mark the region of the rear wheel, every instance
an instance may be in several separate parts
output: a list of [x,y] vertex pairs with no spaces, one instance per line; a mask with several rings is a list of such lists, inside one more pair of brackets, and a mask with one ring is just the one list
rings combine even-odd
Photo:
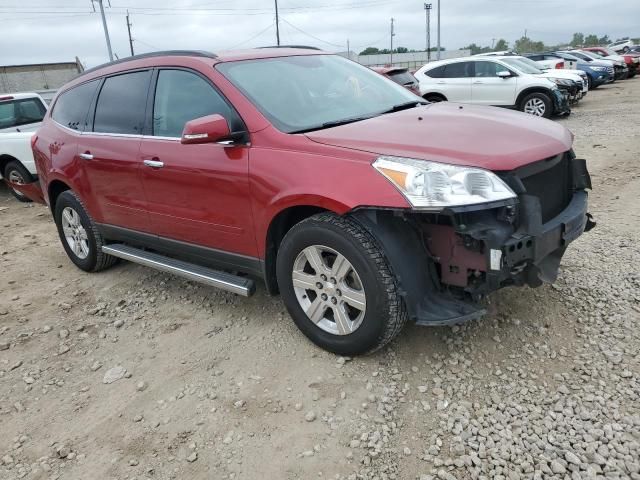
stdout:
[[404,303],[399,294],[395,279],[382,250],[374,239],[360,224],[349,218],[323,213],[311,217],[294,226],[284,238],[278,252],[276,270],[279,287],[286,307],[299,329],[312,341],[319,346],[334,353],[345,355],[356,355],[375,351],[388,343],[399,333],[407,318]]
[[520,110],[527,114],[547,118],[551,117],[553,110],[551,98],[546,94],[539,92],[536,92],[526,95],[521,102]]
[[76,194],[69,190],[60,194],[56,202],[54,216],[60,238],[64,248],[71,261],[79,268],[88,272],[96,272],[107,268],[113,265],[118,258],[102,253],[102,247],[105,242],[94,221],[90,216],[79,198]]
[[[33,182],[34,178],[22,164],[16,161],[11,161],[6,165],[4,173],[4,178],[8,180],[9,182],[21,185]],[[9,187],[12,194],[18,201],[26,203],[31,202],[31,200],[16,189]]]

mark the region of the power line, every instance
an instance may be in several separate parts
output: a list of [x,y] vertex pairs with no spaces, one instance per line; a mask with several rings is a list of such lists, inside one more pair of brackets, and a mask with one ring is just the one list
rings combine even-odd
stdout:
[[299,28],[287,20],[283,18],[281,21],[286,23],[293,28],[299,32],[309,37],[326,44],[329,45],[336,47],[344,48],[344,45],[337,44],[330,42],[327,41],[315,36]]
[[225,48],[225,50],[232,50],[248,43],[263,34],[267,31],[271,29],[273,27],[274,23],[273,22],[270,24],[265,28],[246,40],[237,44]]

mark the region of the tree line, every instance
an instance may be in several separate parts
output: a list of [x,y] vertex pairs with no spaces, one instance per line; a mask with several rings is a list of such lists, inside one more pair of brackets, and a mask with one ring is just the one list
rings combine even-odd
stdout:
[[[573,34],[571,41],[567,44],[553,45],[546,44],[542,41],[535,41],[527,36],[522,36],[513,43],[513,50],[523,53],[533,53],[560,49],[568,46],[575,47],[586,47],[612,44],[611,38],[607,35],[599,37],[598,35],[592,34],[585,35],[584,33],[578,32]],[[501,38],[492,46],[479,46],[475,42],[459,49],[462,50],[470,50],[472,55],[497,51],[505,51],[510,49],[509,42]],[[359,55],[387,54],[391,53],[390,49],[379,49],[375,47],[368,47],[359,53]],[[404,47],[393,48],[393,53],[423,52],[423,50],[408,49]],[[437,46],[430,49],[433,52],[437,51]],[[640,43],[640,39],[636,39],[636,43]],[[442,46],[441,51],[446,50]]]

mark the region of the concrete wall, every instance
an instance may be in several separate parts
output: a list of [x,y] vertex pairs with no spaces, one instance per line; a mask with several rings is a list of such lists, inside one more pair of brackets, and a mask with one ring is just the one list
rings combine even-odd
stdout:
[[56,90],[83,71],[83,68],[77,57],[75,62],[44,64],[9,66],[0,66],[0,93],[34,92]]
[[[428,56],[426,51],[420,51],[422,52],[396,53],[393,54],[393,66],[407,67],[411,69],[418,68],[427,63]],[[390,54],[363,55],[361,56],[353,52],[340,52],[339,54],[358,62],[366,66],[384,66],[390,64]],[[453,50],[451,51],[441,51],[441,60],[470,56],[470,50]],[[437,52],[431,52],[431,61],[435,61],[437,56]]]

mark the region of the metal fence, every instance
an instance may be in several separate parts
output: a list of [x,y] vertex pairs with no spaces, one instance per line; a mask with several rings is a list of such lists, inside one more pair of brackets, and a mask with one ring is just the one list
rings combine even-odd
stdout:
[[[390,54],[358,55],[354,52],[341,52],[338,54],[367,66],[386,66],[390,65],[404,67],[411,69],[415,69],[419,68],[428,62],[428,55],[426,51],[419,51],[421,52],[394,53],[392,59]],[[441,60],[453,58],[466,57],[471,55],[471,50],[454,50],[450,51],[441,51]],[[437,52],[431,52],[430,56],[431,61],[437,60]]]

